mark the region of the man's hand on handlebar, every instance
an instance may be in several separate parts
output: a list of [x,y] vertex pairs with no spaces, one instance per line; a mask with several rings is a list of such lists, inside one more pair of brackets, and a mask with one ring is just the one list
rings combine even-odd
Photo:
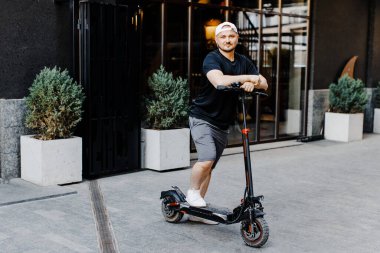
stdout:
[[[222,91],[242,91],[242,86],[241,87],[239,83],[233,83],[227,86],[225,85],[217,85],[216,88],[217,90]],[[242,85],[244,85],[251,86],[248,88],[253,90],[250,91],[251,94],[268,97],[268,94],[262,89],[255,89],[255,87],[252,89],[251,84],[253,83],[247,82]],[[248,92],[245,87],[243,91]]]
[[245,92],[252,92],[255,88],[255,84],[251,82],[246,82],[239,87],[242,89],[244,89]]
[[255,85],[255,89],[259,89],[266,90],[268,89],[268,85],[267,81],[265,77],[259,74],[260,75],[250,75],[251,79],[248,81],[251,82]]

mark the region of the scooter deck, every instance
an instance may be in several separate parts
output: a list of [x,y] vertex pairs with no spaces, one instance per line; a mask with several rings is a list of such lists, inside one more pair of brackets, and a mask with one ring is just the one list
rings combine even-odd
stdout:
[[204,211],[208,211],[212,213],[216,213],[224,215],[228,215],[233,213],[232,212],[230,209],[224,207],[220,207],[213,205],[208,204],[206,207],[195,207],[189,206],[189,209],[199,210],[199,209]]
[[196,207],[190,206],[186,201],[185,203],[181,203],[181,207],[179,208],[190,214],[209,219],[216,221],[225,223],[229,216],[230,216],[234,213],[233,212],[227,208],[219,207],[213,205],[209,205],[205,207]]

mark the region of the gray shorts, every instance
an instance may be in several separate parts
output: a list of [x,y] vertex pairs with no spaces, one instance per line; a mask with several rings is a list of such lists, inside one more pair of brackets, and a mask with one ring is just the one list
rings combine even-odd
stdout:
[[214,161],[213,168],[216,165],[223,152],[223,151],[227,144],[228,130],[223,130],[215,126],[204,120],[192,117],[189,117],[189,124],[192,138],[196,147],[199,162],[208,161]]

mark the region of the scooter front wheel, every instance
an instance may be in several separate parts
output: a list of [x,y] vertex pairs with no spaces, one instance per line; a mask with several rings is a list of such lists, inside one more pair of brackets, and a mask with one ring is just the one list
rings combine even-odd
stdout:
[[247,245],[252,247],[259,248],[263,246],[267,241],[269,237],[269,227],[267,223],[264,219],[265,218],[256,218],[253,223],[249,220],[245,220],[241,222],[241,235],[243,240]]
[[183,213],[180,212],[169,206],[169,204],[174,203],[175,203],[175,201],[173,197],[167,196],[164,198],[163,198],[161,206],[162,213],[166,221],[171,223],[175,223],[179,222],[182,218],[183,217]]

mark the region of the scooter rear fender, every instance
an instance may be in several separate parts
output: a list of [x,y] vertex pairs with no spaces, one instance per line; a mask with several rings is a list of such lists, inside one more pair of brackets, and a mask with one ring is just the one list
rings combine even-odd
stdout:
[[170,196],[174,198],[176,202],[180,203],[182,202],[186,202],[186,201],[181,195],[176,192],[178,191],[173,190],[169,190],[167,191],[163,191],[162,190],[160,199],[162,199],[168,196]]

